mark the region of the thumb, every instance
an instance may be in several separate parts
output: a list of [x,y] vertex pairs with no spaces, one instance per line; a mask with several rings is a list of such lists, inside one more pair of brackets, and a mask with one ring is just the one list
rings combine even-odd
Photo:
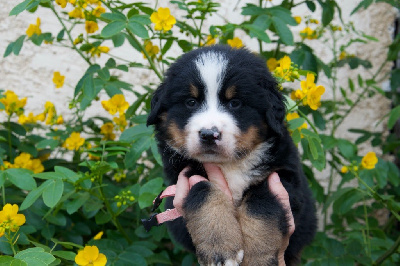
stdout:
[[209,163],[203,163],[204,167],[206,171],[208,178],[212,184],[213,183],[219,189],[231,200],[232,200],[232,194],[230,190],[226,180],[221,170],[217,165]]
[[294,233],[295,227],[293,215],[292,213],[289,199],[289,195],[285,188],[281,182],[279,176],[275,171],[274,173],[270,175],[268,180],[269,186],[270,191],[275,195],[286,211],[287,219],[289,226],[288,235],[290,235]]

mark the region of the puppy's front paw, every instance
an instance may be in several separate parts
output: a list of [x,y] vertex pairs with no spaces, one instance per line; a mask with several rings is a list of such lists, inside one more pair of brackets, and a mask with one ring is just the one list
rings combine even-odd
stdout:
[[201,265],[216,266],[239,266],[243,260],[244,252],[245,251],[241,250],[235,253],[234,252],[225,250],[223,251],[214,250],[210,252],[208,249],[207,253],[203,253],[199,251],[197,253],[198,258]]
[[232,202],[229,201],[223,192],[218,189],[210,182],[199,182],[191,189],[184,205],[184,216],[189,233],[196,248],[196,253],[201,265],[220,265],[233,266],[240,265],[244,255],[243,246],[243,239],[241,229],[238,221],[236,217],[236,211],[233,206]]

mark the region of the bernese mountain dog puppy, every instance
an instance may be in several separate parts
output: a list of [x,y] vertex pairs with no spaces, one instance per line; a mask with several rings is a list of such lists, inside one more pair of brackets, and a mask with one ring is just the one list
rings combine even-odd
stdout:
[[[148,125],[155,125],[156,136],[163,161],[165,174],[170,184],[176,184],[178,175],[185,167],[189,166],[188,178],[195,174],[207,177],[202,163],[209,162],[219,165],[232,193],[233,203],[227,201],[227,197],[210,182],[200,182],[192,187],[183,204],[184,216],[166,224],[174,238],[186,248],[196,253],[200,263],[205,265],[277,265],[277,253],[288,230],[286,211],[273,194],[269,191],[267,179],[271,173],[277,172],[290,197],[290,203],[295,223],[295,230],[290,239],[289,245],[285,253],[285,261],[287,265],[299,264],[301,250],[313,240],[316,229],[315,205],[299,160],[298,152],[284,123],[285,113],[284,98],[277,88],[277,83],[267,69],[265,60],[245,49],[233,49],[228,46],[212,46],[198,49],[185,54],[170,66],[162,83],[155,92],[151,104],[151,111],[147,121]],[[166,203],[166,208],[174,208],[170,197]]]

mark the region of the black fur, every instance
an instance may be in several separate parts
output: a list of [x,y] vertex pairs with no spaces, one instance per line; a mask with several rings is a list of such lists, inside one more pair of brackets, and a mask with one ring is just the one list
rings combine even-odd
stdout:
[[[166,142],[169,137],[166,133],[165,123],[161,123],[160,114],[166,115],[167,121],[174,121],[180,129],[184,127],[194,111],[186,109],[184,102],[188,98],[190,84],[196,85],[200,90],[204,89],[193,60],[202,53],[209,51],[217,51],[224,54],[230,62],[221,87],[225,89],[232,85],[239,88],[235,96],[242,100],[244,106],[238,111],[230,111],[238,123],[240,130],[245,131],[251,126],[255,126],[262,131],[261,137],[263,142],[269,141],[272,145],[263,158],[262,162],[254,167],[263,171],[262,181],[249,187],[244,193],[243,198],[247,198],[248,212],[263,219],[267,224],[271,217],[279,220],[280,230],[285,235],[287,231],[287,223],[284,209],[268,189],[267,177],[274,171],[278,173],[284,186],[290,195],[290,202],[295,222],[296,228],[285,254],[285,260],[288,265],[296,264],[303,247],[311,242],[316,230],[316,222],[314,202],[301,166],[297,150],[284,124],[285,111],[284,98],[277,89],[276,82],[267,69],[265,61],[259,57],[244,49],[234,49],[224,46],[214,46],[196,50],[184,55],[173,64],[167,72],[164,81],[155,92],[151,104],[151,112],[148,118],[148,125],[155,125],[159,148],[163,161],[165,174],[170,184],[175,184],[179,173],[188,165],[191,169],[190,175],[195,174],[207,176],[201,163],[176,152],[169,147]],[[166,223],[178,242],[191,251],[195,249],[186,228],[183,218]],[[207,184],[197,184],[190,192],[185,207],[190,208],[199,208],[204,201],[204,197],[196,197],[196,190],[207,190]],[[171,199],[167,199],[166,208],[173,208]],[[221,97],[221,104],[226,104]],[[200,98],[205,96],[200,94]]]

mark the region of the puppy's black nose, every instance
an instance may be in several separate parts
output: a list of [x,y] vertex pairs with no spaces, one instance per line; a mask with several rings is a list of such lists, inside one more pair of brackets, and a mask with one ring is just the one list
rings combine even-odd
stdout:
[[208,144],[211,145],[216,143],[216,140],[220,140],[221,138],[221,133],[216,127],[212,127],[211,129],[202,128],[199,132],[200,141],[204,144]]

